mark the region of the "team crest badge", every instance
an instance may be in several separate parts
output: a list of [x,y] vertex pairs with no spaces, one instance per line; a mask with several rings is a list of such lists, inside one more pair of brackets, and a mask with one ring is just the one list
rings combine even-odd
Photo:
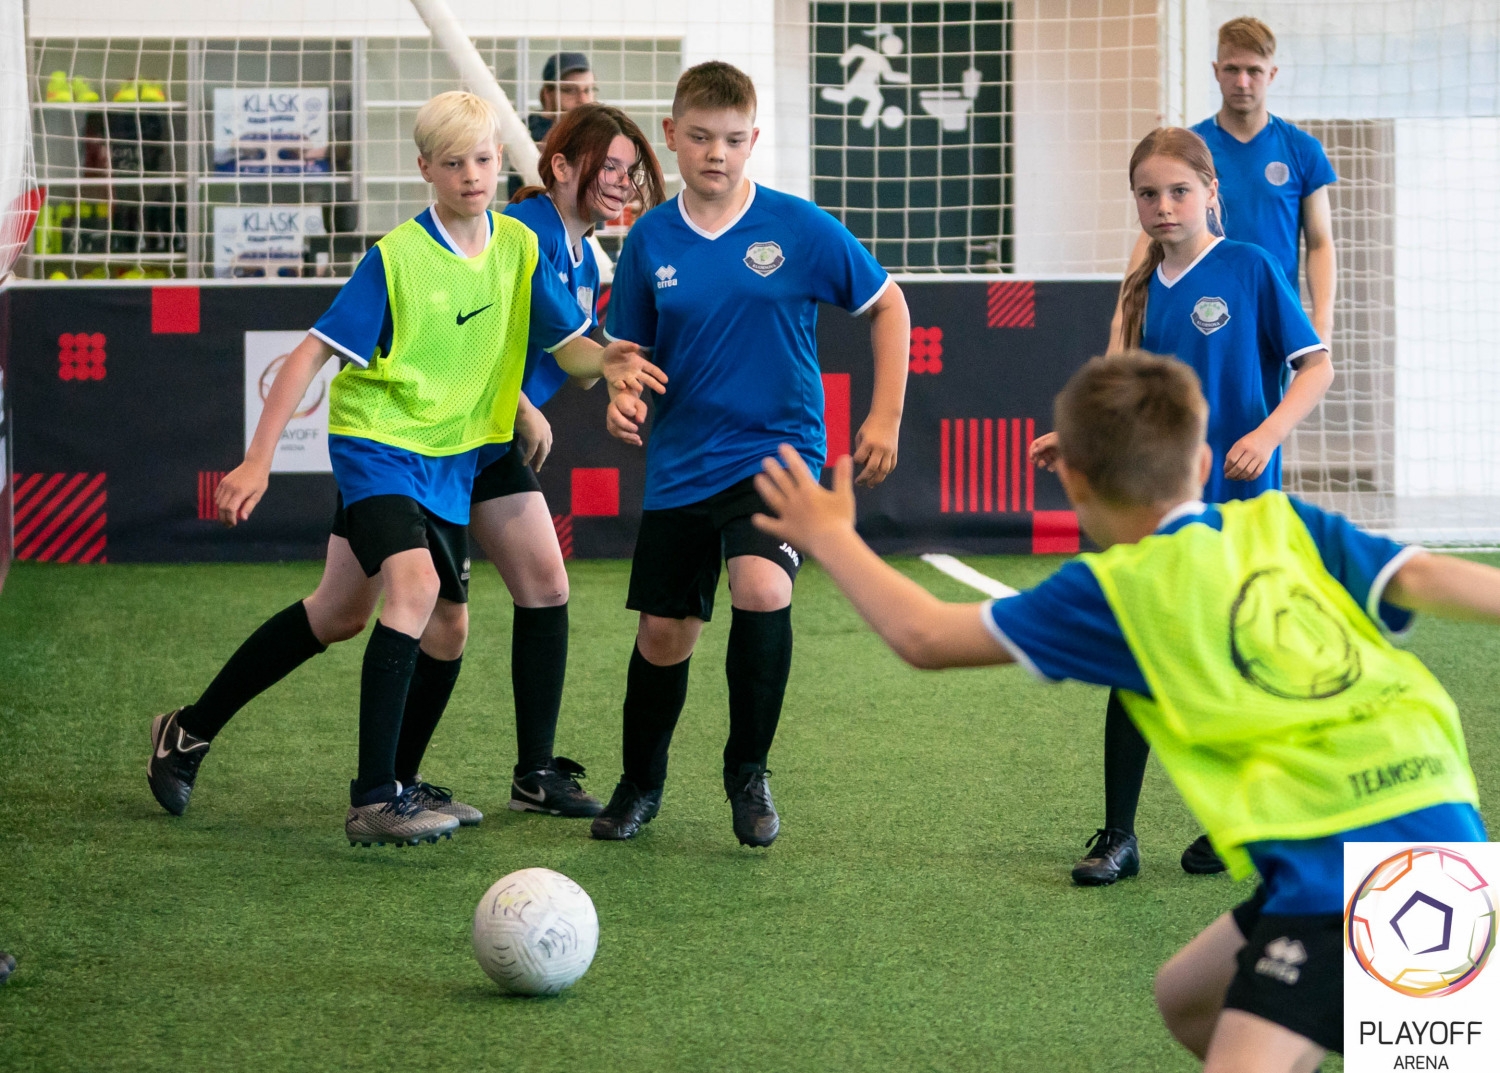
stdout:
[[594,303],[594,291],[592,287],[577,287],[576,294],[577,300],[581,308],[587,315],[592,316],[595,314]]
[[749,245],[743,261],[750,269],[763,277],[769,276],[786,262],[781,248],[776,242],[757,242]]
[[1203,297],[1197,301],[1191,314],[1191,320],[1194,326],[1205,335],[1211,335],[1228,323],[1230,317],[1225,300],[1217,297]]
[[1265,178],[1271,185],[1279,187],[1287,183],[1290,177],[1290,170],[1286,163],[1279,161],[1272,161],[1266,165],[1264,172]]

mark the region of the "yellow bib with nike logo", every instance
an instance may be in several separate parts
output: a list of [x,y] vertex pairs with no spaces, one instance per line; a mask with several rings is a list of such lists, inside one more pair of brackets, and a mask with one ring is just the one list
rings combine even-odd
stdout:
[[538,259],[537,238],[528,228],[512,218],[490,212],[491,238],[484,252],[470,259],[456,255],[412,218],[379,240],[393,324],[389,354],[376,353],[364,369],[350,363],[333,379],[330,391],[329,432],[366,438],[428,456],[445,456],[512,439],[528,344],[532,274]]
[[1285,494],[1269,491],[1252,500],[1222,504],[1222,531],[1200,523],[1081,557],[1097,579],[1151,690],[1150,697],[1122,690],[1124,704],[1237,880],[1253,873],[1247,842],[1320,838],[1438,804],[1479,801],[1456,707],[1441,685],[1415,656],[1395,648],[1324,565],[1313,539]]

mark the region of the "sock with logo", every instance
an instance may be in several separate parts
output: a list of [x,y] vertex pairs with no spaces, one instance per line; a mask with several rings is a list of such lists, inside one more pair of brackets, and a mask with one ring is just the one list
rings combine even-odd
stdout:
[[685,703],[691,657],[673,665],[659,666],[649,663],[636,647],[633,651],[628,669],[626,697],[624,703],[623,740],[624,777],[643,790],[657,790],[664,786],[670,740]]
[[514,607],[511,655],[511,673],[515,710],[518,757],[514,773],[519,776],[551,765],[568,657],[569,631],[568,604],[552,607],[529,608],[518,606]]
[[793,641],[790,606],[775,611],[759,612],[734,608],[725,664],[729,690],[730,734],[724,752],[725,771],[734,775],[745,762],[764,766],[778,725],[791,664]]
[[327,650],[312,631],[304,604],[298,601],[270,618],[247,638],[221,669],[196,703],[186,708],[178,717],[178,725],[193,737],[211,741],[244,705],[312,657]]
[[1105,762],[1104,782],[1105,790],[1105,827],[1119,829],[1133,834],[1135,818],[1149,753],[1149,746],[1129,716],[1116,690],[1111,690],[1107,707],[1104,740]]
[[395,759],[404,710],[419,651],[419,639],[376,622],[364,655],[361,678],[358,757],[358,776],[351,787],[351,801],[395,780]]
[[419,649],[407,693],[395,755],[394,770],[396,779],[405,785],[415,784],[422,758],[448,703],[460,672],[463,657],[449,661],[439,660]]

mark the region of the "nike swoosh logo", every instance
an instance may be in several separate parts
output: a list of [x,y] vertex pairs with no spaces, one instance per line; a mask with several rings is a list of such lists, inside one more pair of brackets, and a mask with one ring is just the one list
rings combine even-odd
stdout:
[[540,803],[544,801],[546,797],[545,790],[540,790],[536,794],[526,790],[520,783],[515,783],[514,788],[526,797]]
[[456,325],[461,326],[468,320],[491,307],[495,303],[490,303],[470,313],[466,314],[459,312],[456,318]]
[[166,745],[167,735],[163,733],[161,741],[156,748],[155,755],[157,759],[164,759],[168,758],[172,750]]

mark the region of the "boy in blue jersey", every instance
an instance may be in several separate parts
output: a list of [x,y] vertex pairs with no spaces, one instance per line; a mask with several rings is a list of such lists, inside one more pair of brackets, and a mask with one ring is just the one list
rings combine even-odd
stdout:
[[[1345,841],[1483,841],[1486,837],[1456,709],[1428,670],[1382,635],[1407,629],[1416,610],[1500,622],[1500,570],[1395,544],[1276,491],[1216,508],[1201,499],[1214,457],[1205,441],[1207,406],[1190,368],[1179,362],[1131,352],[1089,362],[1056,399],[1057,473],[1086,533],[1105,550],[1070,562],[1036,588],[1008,599],[964,605],[942,603],[882,561],[854,533],[849,461],[839,462],[832,492],[820,488],[795,451],[784,446],[756,483],[771,512],[755,524],[817,559],[870,625],[904,660],[922,669],[1018,663],[1045,681],[1072,679],[1123,690],[1130,710],[1239,879],[1258,871],[1262,883],[1253,898],[1212,923],[1158,972],[1155,997],[1169,1030],[1212,1071],[1306,1073],[1342,1044],[1342,851]],[[1419,751],[1428,762],[1420,776],[1366,794],[1361,775]],[[1266,963],[1288,948],[1301,950],[1295,973]],[[1322,647],[1302,642],[1328,636],[1343,642]],[[1262,613],[1244,613],[1252,590]]]
[[[569,817],[593,817],[603,805],[579,786],[586,769],[574,760],[553,753],[567,665],[569,580],[551,515],[536,476],[551,448],[551,428],[540,410],[570,377],[540,345],[528,350],[516,439],[524,442],[479,473],[473,486],[470,534],[500,573],[514,601],[511,656],[511,680],[515,711],[517,750],[509,806],[513,810]],[[596,226],[619,216],[625,204],[639,197],[649,209],[664,200],[661,170],[644,132],[618,108],[586,103],[565,113],[549,131],[539,164],[542,185],[519,188],[503,214],[524,223],[537,237],[540,264],[557,277],[595,328],[600,272],[588,237]]]
[[[1199,377],[1210,406],[1207,439],[1215,460],[1204,494],[1210,503],[1247,499],[1281,485],[1280,445],[1293,428],[1317,405],[1334,378],[1329,355],[1283,274],[1263,248],[1215,235],[1218,189],[1213,159],[1200,136],[1182,128],[1159,128],[1141,140],[1131,158],[1129,176],[1148,249],[1146,259],[1129,274],[1121,286],[1120,327],[1126,346],[1141,345],[1189,364]],[[1091,850],[1072,870],[1075,883],[1105,886],[1139,871],[1140,861],[1134,822],[1149,750],[1117,696],[1112,694],[1105,729],[1105,823],[1088,842]],[[1212,874],[1225,868],[1205,838],[1196,839],[1182,854],[1182,868],[1193,874]],[[1047,465],[1057,439],[1050,433],[1033,444],[1033,457]]]
[[[779,819],[768,791],[766,761],[781,711],[792,651],[790,601],[800,558],[791,547],[756,530],[749,519],[762,506],[751,482],[764,454],[787,442],[816,470],[826,454],[822,388],[815,342],[817,304],[825,301],[870,318],[876,374],[870,415],[855,437],[861,484],[878,484],[895,466],[910,332],[905,301],[884,270],[833,217],[805,201],[751,182],[743,172],[756,138],[754,86],[744,73],[727,64],[710,61],[682,74],[665,131],[684,182],[683,192],[635,222],[616,269],[606,332],[651,347],[654,363],[671,372],[671,385],[657,402],[648,448],[644,511],[634,556],[627,606],[641,614],[624,700],[623,775],[610,801],[591,827],[596,839],[631,839],[659,810],[671,737],[685,700],[690,656],[704,623],[710,619],[722,562],[727,562],[733,609],[726,664],[730,702],[730,735],[724,751],[724,786],[732,807],[734,833],[743,845],[768,846],[779,833]],[[646,407],[639,398],[616,396],[609,411],[611,432],[638,445]]]
[[[1337,270],[1328,187],[1338,178],[1319,140],[1268,111],[1267,96],[1278,70],[1275,64],[1276,38],[1268,26],[1254,17],[1238,17],[1220,26],[1214,73],[1223,97],[1219,112],[1190,128],[1204,139],[1212,155],[1220,183],[1221,223],[1225,237],[1263,247],[1282,270],[1294,293],[1299,285],[1299,238],[1306,244],[1306,265],[1312,324],[1325,344],[1331,342]],[[1142,234],[1130,259],[1132,270],[1147,256],[1148,238]],[[1127,340],[1115,339],[1113,346],[1129,345]]]
[[330,308],[286,359],[274,382],[243,464],[226,476],[215,495],[221,521],[230,526],[247,520],[266,490],[274,445],[316,371],[336,354],[347,360],[330,390],[330,455],[339,492],[325,570],[316,593],[273,616],[243,643],[196,703],[155,718],[147,780],[160,805],[177,816],[183,814],[208,745],[239,708],[311,657],[362,630],[382,593],[385,601],[365,654],[361,678],[358,768],[344,830],[352,844],[428,842],[482,818],[478,811],[416,777],[417,767],[453,689],[467,636],[468,557],[465,531],[475,474],[509,450],[528,342],[547,348],[575,376],[607,376],[611,392],[639,389],[652,367],[623,342],[605,350],[583,336],[589,321],[537,256],[535,236],[523,226],[487,210],[499,175],[498,121],[488,104],[469,93],[436,96],[419,111],[414,130],[422,175],[433,187],[436,204],[388,235],[365,257]]

